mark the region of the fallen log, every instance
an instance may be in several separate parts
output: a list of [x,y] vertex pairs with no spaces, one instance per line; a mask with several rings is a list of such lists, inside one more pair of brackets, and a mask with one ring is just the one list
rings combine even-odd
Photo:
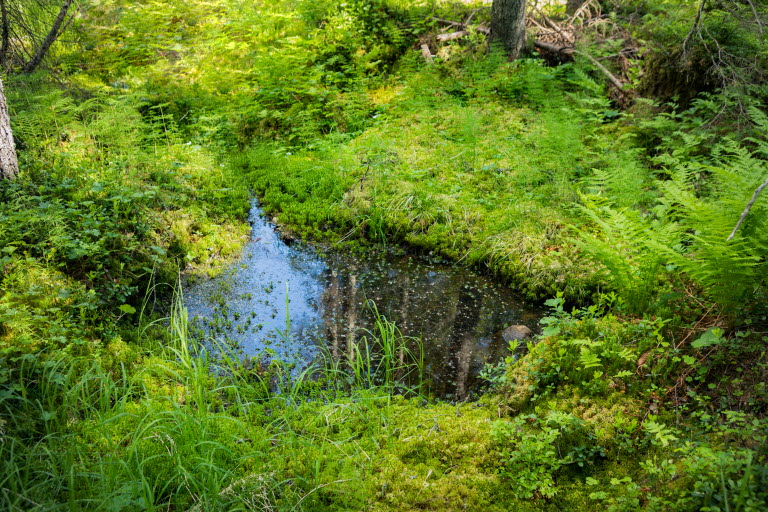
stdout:
[[534,43],[534,47],[538,48],[554,53],[560,54],[566,56],[571,56],[575,51],[574,47],[566,46],[562,47],[549,43],[537,40]]

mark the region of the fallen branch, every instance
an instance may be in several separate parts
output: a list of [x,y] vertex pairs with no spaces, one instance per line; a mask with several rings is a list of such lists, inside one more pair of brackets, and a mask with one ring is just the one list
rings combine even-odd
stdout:
[[547,30],[544,26],[539,23],[535,18],[530,17],[526,19],[526,21],[534,25],[541,30]]
[[553,44],[537,40],[533,43],[535,47],[551,52],[569,56],[575,53],[575,49],[569,46],[561,47],[557,46]]
[[488,36],[490,33],[490,29],[481,25],[474,26],[470,26],[466,23],[458,22],[435,17],[432,17],[431,20],[446,24],[450,26],[456,27],[465,30],[470,29]]
[[469,15],[464,23],[466,25],[468,25],[472,19],[481,9],[479,8],[477,9],[476,9]]
[[444,34],[438,34],[436,37],[437,41],[441,42],[445,42],[461,38],[466,36],[471,33],[467,30],[458,31]]
[[465,24],[463,23],[450,20],[442,19],[443,18],[432,17],[431,20],[446,24],[452,26],[463,28],[465,27]]
[[624,84],[604,66],[600,62],[590,55],[582,51],[574,50],[574,52],[586,58],[591,62],[602,72],[606,75],[614,87],[622,93],[627,94],[624,88]]
[[766,179],[754,192],[752,197],[745,209],[742,213],[738,221],[733,230],[726,240],[727,241],[732,240],[738,230],[743,222],[750,211],[760,193],[768,184],[768,179]]
[[559,47],[552,44],[539,41],[535,41],[533,46],[544,50],[568,56],[575,54],[583,56],[597,67],[609,80],[613,86],[623,94],[627,94],[623,83],[604,66],[596,59],[587,53],[568,46],[564,47]]
[[576,41],[573,36],[565,31],[562,27],[550,19],[535,6],[534,9],[547,25],[561,35],[568,43],[572,44]]

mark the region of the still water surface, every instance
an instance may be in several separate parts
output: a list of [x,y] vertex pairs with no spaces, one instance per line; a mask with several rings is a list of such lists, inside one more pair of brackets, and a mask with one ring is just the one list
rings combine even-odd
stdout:
[[185,297],[190,316],[218,341],[237,345],[246,356],[257,356],[267,351],[274,357],[301,365],[309,364],[324,346],[335,358],[344,354],[349,343],[368,335],[365,330],[373,328],[374,316],[368,301],[373,301],[381,315],[396,323],[402,334],[423,340],[425,369],[432,394],[444,398],[465,399],[478,384],[477,374],[486,363],[495,362],[508,355],[508,344],[501,338],[501,330],[512,324],[526,325],[535,331],[540,312],[522,300],[508,288],[463,268],[425,262],[417,257],[374,254],[363,256],[345,251],[320,252],[317,248],[302,242],[287,243],[255,205],[251,211],[252,235],[241,260],[217,278],[189,283],[185,286]]

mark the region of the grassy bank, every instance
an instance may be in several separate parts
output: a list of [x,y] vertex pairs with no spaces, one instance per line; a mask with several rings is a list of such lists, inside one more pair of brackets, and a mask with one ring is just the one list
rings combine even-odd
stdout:
[[[726,240],[756,187],[765,179],[768,125],[759,82],[738,102],[730,89],[691,96],[683,107],[640,98],[620,109],[588,60],[550,66],[534,56],[509,64],[476,35],[442,45],[433,64],[424,62],[416,41],[434,45],[440,19],[464,19],[478,6],[405,1],[297,2],[129,2],[104,0],[86,8],[69,45],[59,45],[52,72],[10,76],[5,81],[23,171],[17,180],[0,182],[0,506],[10,510],[726,510],[759,511],[768,507],[767,343],[765,310],[766,206],[758,199],[732,241]],[[245,218],[252,192],[283,227],[303,237],[364,249],[385,243],[489,271],[551,308],[540,335],[520,358],[511,357],[484,371],[490,391],[476,403],[444,404],[412,392],[397,396],[385,357],[360,357],[299,376],[276,360],[242,361],[208,353],[188,333],[183,304],[174,298],[180,271],[209,275],[237,257],[248,234]],[[630,37],[683,39],[693,6],[632,2],[618,5],[613,21]],[[608,58],[617,50],[595,32],[597,57]],[[367,341],[390,348],[394,335]]]

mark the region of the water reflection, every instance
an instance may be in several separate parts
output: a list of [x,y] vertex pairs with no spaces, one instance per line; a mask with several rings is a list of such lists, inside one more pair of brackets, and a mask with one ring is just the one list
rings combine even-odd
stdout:
[[437,396],[458,399],[466,398],[476,384],[476,375],[486,362],[494,362],[507,355],[507,344],[501,337],[501,329],[511,324],[536,325],[539,314],[512,294],[510,290],[464,269],[425,263],[408,256],[361,256],[339,251],[321,255],[310,246],[298,242],[288,245],[277,234],[272,224],[266,221],[258,208],[251,211],[252,237],[240,262],[219,278],[185,285],[187,304],[191,315],[220,343],[239,346],[244,355],[255,356],[266,351],[286,361],[307,364],[324,345],[335,359],[347,354],[355,340],[373,327],[374,313],[364,306],[369,299],[374,302],[380,314],[395,322],[404,335],[422,338],[424,347],[425,374],[430,380],[430,390]]

